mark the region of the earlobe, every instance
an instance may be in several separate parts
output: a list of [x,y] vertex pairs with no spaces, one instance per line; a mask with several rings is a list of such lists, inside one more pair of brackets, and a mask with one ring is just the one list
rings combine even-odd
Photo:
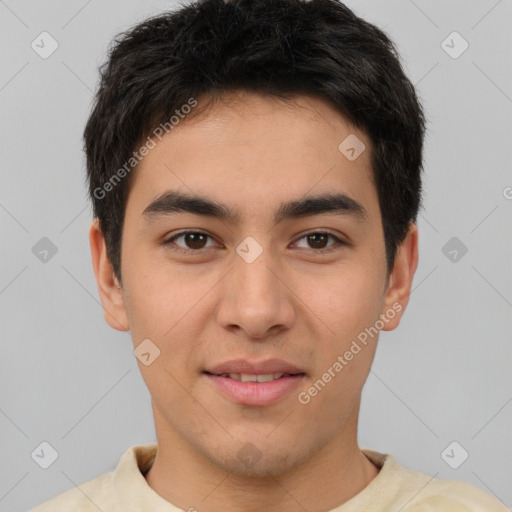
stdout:
[[397,249],[394,265],[390,275],[384,301],[384,305],[382,313],[389,319],[386,323],[383,329],[387,331],[395,329],[399,324],[401,317],[406,309],[411,291],[412,283],[417,266],[419,257],[418,252],[418,228],[414,223],[410,223],[408,233],[402,243]]
[[89,238],[93,267],[100,297],[104,311],[104,316],[107,323],[113,328],[120,331],[127,331],[130,329],[128,319],[124,302],[123,291],[114,273],[112,265],[108,256],[105,240],[99,224],[99,220],[95,218],[91,226],[89,233]]

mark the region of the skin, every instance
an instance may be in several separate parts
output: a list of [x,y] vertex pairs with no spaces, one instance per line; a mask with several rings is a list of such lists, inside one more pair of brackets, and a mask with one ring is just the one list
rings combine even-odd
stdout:
[[[107,321],[114,329],[131,331],[134,347],[149,338],[162,352],[148,367],[137,361],[151,397],[159,451],[152,467],[145,477],[150,487],[177,507],[202,511],[326,511],[340,505],[362,491],[379,472],[358,447],[357,430],[361,393],[375,355],[377,335],[307,404],[301,404],[296,396],[316,382],[361,333],[397,304],[402,308],[382,329],[395,330],[406,307],[418,261],[418,232],[412,222],[407,236],[398,249],[392,273],[387,272],[381,213],[370,165],[371,142],[365,133],[353,127],[324,100],[304,95],[287,102],[241,91],[203,114],[181,122],[152,149],[135,172],[127,201],[122,237],[122,286],[115,277],[97,221],[91,225],[90,238],[93,266]],[[202,372],[206,367],[239,357],[258,362],[275,356],[294,364],[307,373],[301,387],[267,407],[239,405],[222,396]],[[148,222],[142,214],[147,205],[168,189],[197,194],[225,203],[240,213],[241,221],[232,223],[189,213],[164,214]],[[273,215],[279,204],[311,194],[342,192],[362,204],[367,216],[325,213],[273,223]],[[354,161],[349,161],[337,147],[351,133],[365,143],[367,149]],[[249,235],[262,247],[263,253],[250,265],[236,253],[236,247]],[[246,443],[253,443],[262,457],[250,468],[236,457]],[[182,237],[167,246],[162,243],[181,231],[191,229],[211,235],[200,242]],[[304,236],[312,231],[332,233],[347,244],[340,245],[329,236],[312,243]],[[322,255],[321,248],[335,248]]]

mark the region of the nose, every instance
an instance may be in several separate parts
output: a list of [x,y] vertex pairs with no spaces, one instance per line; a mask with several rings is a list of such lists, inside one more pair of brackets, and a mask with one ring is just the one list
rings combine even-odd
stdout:
[[295,318],[295,311],[290,284],[286,283],[286,272],[273,257],[270,250],[263,250],[261,254],[253,261],[236,256],[232,270],[228,273],[223,281],[222,296],[220,305],[217,311],[217,320],[223,328],[233,331],[240,330],[244,331],[247,337],[253,339],[266,339],[271,335],[275,336],[279,332],[290,328]]

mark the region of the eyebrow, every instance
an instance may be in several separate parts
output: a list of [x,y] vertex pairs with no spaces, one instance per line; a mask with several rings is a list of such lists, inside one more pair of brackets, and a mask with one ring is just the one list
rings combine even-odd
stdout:
[[[180,213],[187,213],[214,218],[232,223],[239,223],[241,219],[240,212],[218,201],[205,197],[174,191],[167,191],[150,203],[144,210],[142,214],[143,218],[149,222],[157,217]],[[274,213],[274,224],[285,220],[328,213],[332,213],[351,216],[359,220],[364,220],[368,217],[365,208],[357,201],[342,193],[327,194],[306,197],[281,204]]]

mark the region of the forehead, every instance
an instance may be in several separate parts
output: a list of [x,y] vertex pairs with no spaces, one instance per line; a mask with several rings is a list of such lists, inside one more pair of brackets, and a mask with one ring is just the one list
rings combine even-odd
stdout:
[[[183,120],[159,140],[138,165],[134,172],[127,203],[136,204],[139,215],[165,191],[178,189],[189,195],[207,196],[222,204],[229,204],[239,220],[245,215],[267,212],[270,203],[280,204],[286,198],[291,199],[313,195],[340,193],[362,204],[369,213],[378,201],[374,185],[370,159],[371,145],[368,135],[353,126],[326,101],[311,96],[296,96],[292,101],[251,93],[238,92],[209,105],[204,111]],[[199,110],[208,98],[198,102]]]

